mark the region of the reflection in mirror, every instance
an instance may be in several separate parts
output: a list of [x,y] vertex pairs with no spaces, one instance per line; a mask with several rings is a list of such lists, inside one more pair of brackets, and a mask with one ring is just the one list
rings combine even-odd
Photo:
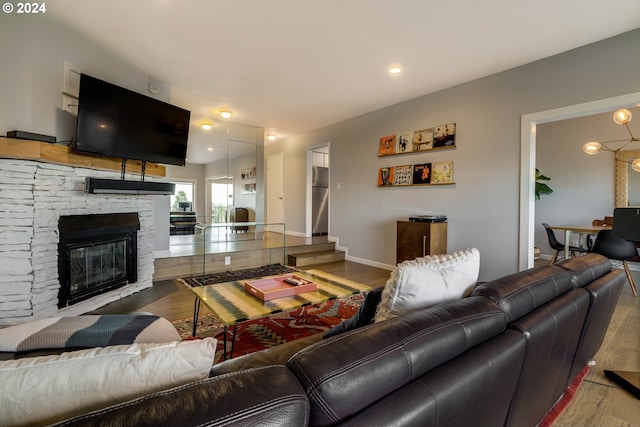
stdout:
[[[191,185],[190,192],[182,189],[186,196],[180,194],[180,197],[190,203],[191,217],[188,218],[190,225],[182,236],[170,231],[176,227],[175,222],[186,222],[182,217],[169,218],[165,220],[167,224],[168,250],[173,254],[188,255],[194,252],[195,224],[206,225],[231,222],[240,218],[236,214],[237,208],[244,208],[241,212],[247,212],[246,221],[263,221],[264,216],[263,175],[264,149],[264,128],[228,122],[212,121],[214,128],[204,131],[197,122],[191,123],[188,159],[186,167],[168,166],[168,174],[172,182]],[[175,210],[174,206],[175,197],[167,201],[168,210]],[[175,203],[179,209],[179,202]]]
[[640,156],[640,150],[630,150],[618,152],[616,157],[615,194],[615,207],[640,206],[640,172],[634,171],[631,167],[631,162]]
[[628,180],[628,206],[640,206],[640,173],[636,171],[631,168],[631,163],[628,163],[628,174],[627,172]]
[[227,123],[223,142],[219,139],[215,151],[218,155],[218,159],[204,165],[204,171],[206,182],[206,224],[240,221],[255,221],[263,216],[260,200],[264,199],[259,195],[262,190],[262,183],[259,152],[262,153],[261,147],[264,130],[253,126],[231,123]]

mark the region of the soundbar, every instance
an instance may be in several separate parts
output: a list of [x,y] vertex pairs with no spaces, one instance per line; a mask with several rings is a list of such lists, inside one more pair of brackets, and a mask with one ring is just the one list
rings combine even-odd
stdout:
[[85,180],[85,192],[93,194],[124,194],[147,195],[173,195],[175,191],[175,183],[159,182],[139,181],[111,179],[93,178],[87,177]]

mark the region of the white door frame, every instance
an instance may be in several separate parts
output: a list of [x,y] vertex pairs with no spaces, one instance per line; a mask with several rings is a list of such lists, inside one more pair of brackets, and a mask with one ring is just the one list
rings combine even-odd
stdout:
[[519,269],[524,270],[534,266],[534,253],[535,203],[535,174],[536,152],[536,125],[551,122],[613,111],[619,108],[640,106],[640,92],[583,103],[524,115],[521,118],[521,147],[520,176],[520,210],[519,233]]

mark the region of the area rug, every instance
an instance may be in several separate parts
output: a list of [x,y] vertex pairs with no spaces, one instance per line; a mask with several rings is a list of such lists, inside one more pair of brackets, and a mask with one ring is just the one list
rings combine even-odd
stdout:
[[[341,322],[355,315],[363,301],[362,294],[357,294],[342,299],[323,302],[315,305],[311,305],[280,313],[264,318],[237,323],[233,356],[236,357],[279,345],[315,334],[325,332]],[[211,312],[201,315],[198,321],[196,332],[196,338],[214,337],[218,339],[218,345],[216,353],[216,362],[222,360],[224,341],[224,326]],[[193,319],[190,317],[172,322],[183,339],[192,339],[192,333]],[[227,349],[229,352],[233,335],[233,326],[228,326],[227,331]]]
[[589,367],[587,364],[574,380],[567,390],[550,411],[546,415],[537,427],[550,427],[555,423],[574,398],[579,388],[589,371]]
[[196,275],[188,277],[184,277],[179,280],[181,280],[191,287],[209,285],[219,283],[250,279],[274,275],[285,274],[297,271],[280,264],[272,264],[255,268],[232,271],[219,272],[203,275]]

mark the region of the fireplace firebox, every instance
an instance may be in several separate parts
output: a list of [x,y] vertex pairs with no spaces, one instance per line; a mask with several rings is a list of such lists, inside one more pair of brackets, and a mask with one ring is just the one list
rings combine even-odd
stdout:
[[121,213],[61,216],[59,220],[58,270],[60,286],[58,296],[58,307],[60,308],[74,304],[100,294],[137,281],[137,232],[140,228],[138,213]]

